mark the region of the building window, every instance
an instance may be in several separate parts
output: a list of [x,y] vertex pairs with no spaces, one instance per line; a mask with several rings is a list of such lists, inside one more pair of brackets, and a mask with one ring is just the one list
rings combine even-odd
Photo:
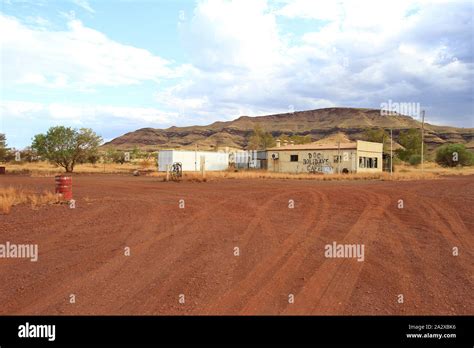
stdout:
[[373,158],[368,158],[367,168],[373,168]]
[[377,157],[359,157],[359,168],[378,168],[378,161]]
[[290,161],[293,162],[298,162],[298,155],[290,155]]
[[334,155],[333,160],[334,163],[340,163],[342,160],[342,156],[340,155]]

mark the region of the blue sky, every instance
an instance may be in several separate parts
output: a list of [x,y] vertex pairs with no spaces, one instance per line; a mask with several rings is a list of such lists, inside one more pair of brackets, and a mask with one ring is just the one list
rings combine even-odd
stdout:
[[55,125],[92,128],[106,140],[143,127],[159,128],[210,123],[246,115],[250,116],[336,106],[379,108],[382,103],[395,102],[420,103],[431,123],[474,128],[473,119],[473,3],[469,1],[342,0],[334,1],[279,0],[127,1],[98,0],[30,1],[0,0],[0,53],[1,57],[0,110],[0,132],[6,133],[9,146],[20,148],[29,145],[33,136]]

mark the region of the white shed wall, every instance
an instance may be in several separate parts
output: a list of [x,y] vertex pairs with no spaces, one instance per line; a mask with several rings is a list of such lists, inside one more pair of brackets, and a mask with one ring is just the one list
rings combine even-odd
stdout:
[[227,153],[219,152],[193,151],[165,150],[160,150],[158,156],[158,171],[166,171],[167,165],[171,165],[176,162],[181,162],[183,166],[183,171],[199,171],[201,167],[201,158],[203,155],[205,162],[205,167],[207,171],[227,170],[229,161]]

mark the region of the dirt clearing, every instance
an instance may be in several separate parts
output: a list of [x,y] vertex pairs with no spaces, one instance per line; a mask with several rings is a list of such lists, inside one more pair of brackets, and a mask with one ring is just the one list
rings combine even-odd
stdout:
[[[0,258],[0,314],[322,314],[474,314],[474,214],[474,176],[466,176],[429,181],[377,182],[368,181],[328,182],[277,180],[226,180],[204,183],[182,182],[162,182],[156,178],[112,175],[74,176],[73,187],[76,209],[70,209],[68,205],[44,206],[36,210],[26,205],[13,207],[9,215],[0,215],[0,243],[38,244],[38,262],[16,258]],[[54,189],[54,178],[7,176],[0,177],[0,187],[12,186],[40,192]],[[325,247],[333,243],[364,245],[364,260],[325,257]],[[70,294],[75,294],[75,303],[70,303]],[[126,246],[130,249],[130,256],[124,256]],[[458,248],[458,256],[453,256],[453,248]]]

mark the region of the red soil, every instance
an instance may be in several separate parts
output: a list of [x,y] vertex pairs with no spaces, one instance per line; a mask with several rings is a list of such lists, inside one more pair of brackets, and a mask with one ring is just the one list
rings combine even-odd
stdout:
[[[27,206],[14,207],[9,215],[0,215],[0,243],[33,243],[39,246],[39,262],[22,259],[0,259],[0,314],[350,314],[474,314],[474,214],[474,177],[461,177],[430,181],[396,182],[328,182],[277,180],[226,180],[204,183],[165,183],[149,177],[107,176],[74,176],[73,187],[76,209],[69,209],[67,205],[41,207],[37,211]],[[365,260],[325,258],[324,246],[333,242],[365,245]],[[0,186],[13,185],[35,190],[54,189],[54,178],[35,178],[15,176],[1,176]],[[76,304],[69,304],[69,294],[76,294]],[[131,256],[124,256],[124,247],[131,247]],[[185,294],[185,304],[179,304],[179,294]],[[290,198],[296,203],[294,209],[287,208]],[[453,256],[452,247],[459,247],[459,256]],[[288,303],[288,294],[294,294],[295,303]],[[403,199],[404,209],[398,209],[398,199]],[[183,198],[186,207],[180,210],[178,203]],[[234,247],[240,248],[240,256],[234,256]],[[403,295],[404,303],[397,303],[399,293]]]

